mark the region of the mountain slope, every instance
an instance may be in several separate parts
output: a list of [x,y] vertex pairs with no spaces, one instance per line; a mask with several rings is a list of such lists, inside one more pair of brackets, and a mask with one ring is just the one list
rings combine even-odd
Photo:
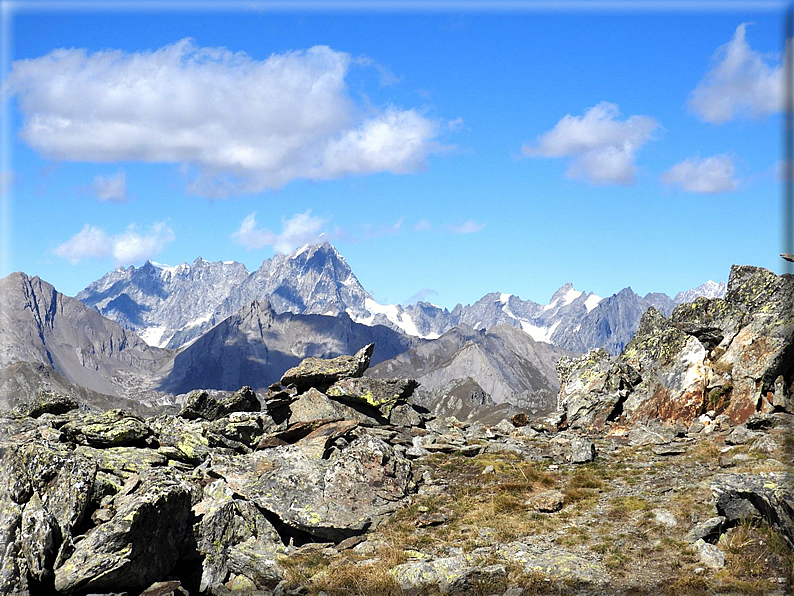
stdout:
[[91,284],[75,297],[100,311],[103,315],[136,332],[151,345],[164,347],[178,330],[195,327],[210,319],[218,305],[248,277],[248,272],[243,264],[235,262],[208,262],[198,257],[191,266],[186,263],[173,267],[147,262],[139,268],[133,266],[116,269]]
[[369,369],[366,376],[387,378],[410,375],[417,379],[423,392],[438,394],[456,382],[469,378],[486,392],[494,404],[507,403],[529,412],[542,413],[551,411],[556,405],[556,398],[559,387],[555,365],[557,360],[567,352],[545,343],[534,341],[527,333],[513,327],[500,325],[488,330],[478,330],[465,326],[456,327],[435,340],[426,342],[392,359]]
[[297,365],[304,357],[328,358],[353,353],[368,343],[376,343],[372,363],[391,358],[424,341],[405,335],[383,326],[369,326],[356,323],[344,313],[334,316],[279,313],[266,301],[253,301],[184,348],[176,355],[172,368],[163,378],[160,384],[162,390],[178,394],[199,388],[235,390],[246,384],[261,389],[279,380],[283,371]]
[[150,391],[147,381],[172,356],[170,351],[151,347],[134,333],[123,328],[80,301],[57,292],[53,286],[36,277],[30,278],[23,273],[14,273],[0,280],[0,366],[5,367],[18,361],[49,366],[72,383],[102,394],[137,399]]

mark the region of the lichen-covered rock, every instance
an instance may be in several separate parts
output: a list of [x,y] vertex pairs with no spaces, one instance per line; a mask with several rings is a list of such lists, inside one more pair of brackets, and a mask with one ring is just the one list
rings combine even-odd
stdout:
[[246,386],[235,392],[211,390],[194,391],[189,394],[183,407],[178,415],[189,420],[200,419],[212,421],[228,416],[234,412],[257,412],[261,409],[259,401],[251,387]]
[[33,418],[37,418],[43,414],[47,413],[56,415],[65,413],[78,408],[78,402],[70,397],[49,391],[42,391],[29,403],[24,405],[19,408],[20,413]]
[[188,537],[191,502],[189,487],[173,475],[163,471],[146,474],[134,490],[116,499],[116,515],[109,521],[89,531],[84,538],[75,544],[74,553],[55,570],[55,588],[64,592],[80,591],[142,590],[155,581],[163,578],[183,553]]
[[[284,578],[275,560],[276,556],[286,552],[278,534],[262,513],[250,502],[232,498],[234,493],[225,481],[217,480],[205,486],[202,500],[193,507],[193,511],[202,518],[197,526],[196,539],[198,552],[203,556],[200,590],[204,592],[225,583],[231,571],[248,577],[258,589],[270,589],[279,581],[271,582],[272,578]],[[249,540],[257,548],[256,565],[245,556],[251,545],[241,546]],[[267,568],[274,572],[266,574],[270,579],[263,581],[263,574],[257,571],[257,564],[261,564],[263,569]],[[270,564],[264,563],[267,552]]]
[[411,404],[402,404],[394,407],[389,414],[389,423],[393,425],[406,428],[423,426],[423,421],[422,417]]
[[794,474],[783,472],[769,472],[756,474],[720,474],[712,481],[710,488],[715,497],[718,513],[726,518],[728,524],[734,524],[743,519],[757,519],[765,521],[779,532],[790,544],[794,546]]
[[22,550],[30,576],[39,582],[46,580],[51,574],[61,541],[60,527],[55,519],[49,511],[45,509],[38,494],[34,493],[29,501],[25,504],[21,522],[21,538]]
[[285,524],[315,537],[336,541],[361,533],[395,509],[413,487],[411,463],[381,439],[363,435],[341,449],[326,453],[327,437],[317,434],[314,440],[303,440],[296,444],[280,446],[221,461],[209,468],[212,474],[225,480],[235,493],[256,504],[259,508],[273,513]]
[[616,362],[630,367],[618,375],[605,354],[591,353],[579,359],[563,359],[558,367],[562,383],[558,403],[569,427],[600,427],[613,419],[631,423],[660,420],[690,425],[706,411],[713,410],[738,425],[757,412],[783,411],[791,408],[794,380],[794,276],[775,274],[759,267],[733,266],[725,299],[699,298],[693,302],[677,306],[668,320],[651,307],[644,313],[636,333]]
[[102,447],[106,447],[127,445],[144,439],[150,435],[152,431],[141,418],[120,410],[111,410],[98,414],[89,414],[75,419],[65,424],[61,429],[65,433],[74,441],[81,444]]
[[375,344],[369,344],[352,356],[340,356],[332,359],[306,358],[297,366],[285,372],[281,379],[280,384],[284,386],[295,385],[301,392],[313,387],[322,391],[331,385],[343,379],[361,377],[368,367]]
[[210,452],[209,442],[204,433],[206,422],[190,421],[179,417],[167,416],[161,416],[148,421],[160,446],[160,452],[168,458],[194,465],[202,462],[209,456]]
[[707,353],[700,341],[677,328],[652,307],[643,315],[638,330],[619,358],[638,370],[642,380],[632,390],[623,403],[622,415],[633,420],[644,421],[657,419],[667,421],[680,421],[688,426],[704,409],[704,404],[707,375],[706,359]]
[[564,424],[572,428],[601,428],[609,421],[616,419],[622,414],[622,404],[635,385],[641,381],[641,377],[630,364],[620,361],[613,361],[605,350],[597,349],[576,359],[567,357],[558,364],[561,386],[558,401],[558,409],[564,416]]
[[418,385],[414,379],[387,379],[365,378],[344,378],[327,389],[325,393],[330,397],[340,399],[378,410],[381,415],[388,416],[393,408],[398,405],[406,402]]
[[527,572],[540,572],[551,577],[590,584],[602,584],[609,581],[609,575],[601,563],[587,559],[571,552],[555,547],[548,548],[530,545],[519,542],[514,542],[497,547],[496,552],[500,559],[510,563],[518,564]]
[[290,405],[291,414],[289,420],[290,424],[301,422],[308,422],[321,419],[354,419],[364,425],[377,426],[387,421],[375,408],[356,408],[350,405],[329,398],[315,388],[311,388]]
[[393,567],[390,572],[397,582],[402,593],[411,596],[437,591],[443,594],[469,594],[476,585],[487,585],[492,584],[497,580],[505,577],[506,571],[504,567],[500,565],[482,566],[482,558],[469,554],[430,560],[422,560],[412,561]]
[[574,437],[571,442],[570,451],[570,462],[576,464],[582,464],[592,462],[596,456],[596,449],[594,443],[588,439],[580,437]]

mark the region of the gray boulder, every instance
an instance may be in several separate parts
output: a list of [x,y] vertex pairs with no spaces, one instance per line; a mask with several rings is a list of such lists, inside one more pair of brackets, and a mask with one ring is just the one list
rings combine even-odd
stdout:
[[190,420],[201,419],[212,421],[225,417],[234,412],[256,412],[261,409],[259,401],[251,387],[246,386],[235,392],[219,391],[195,391],[189,394],[179,416]]
[[113,518],[90,531],[74,547],[74,553],[55,570],[55,587],[59,592],[94,591],[143,590],[170,571],[185,550],[189,534],[190,488],[173,475],[164,471],[150,473],[143,477],[137,487],[129,493],[117,498],[115,503],[116,513]]
[[376,409],[380,415],[387,416],[395,406],[405,403],[419,383],[412,379],[347,378],[339,381],[327,389],[326,394],[330,397],[350,402],[364,407]]
[[352,356],[340,356],[332,359],[306,358],[296,367],[292,368],[285,372],[281,379],[280,384],[284,386],[295,385],[300,392],[313,387],[322,390],[343,379],[361,377],[368,367],[375,344],[368,344]]
[[321,539],[336,541],[361,533],[396,509],[414,485],[411,463],[391,446],[380,439],[364,434],[341,449],[334,450],[325,458],[329,437],[319,432],[294,444],[278,446],[235,458],[228,458],[209,468],[214,476],[224,478],[234,492],[264,510],[272,513],[287,526]]
[[783,472],[769,472],[756,474],[720,474],[712,481],[710,488],[715,498],[718,513],[726,518],[728,524],[734,524],[744,519],[756,519],[763,520],[780,533],[790,544],[794,545],[794,474]]

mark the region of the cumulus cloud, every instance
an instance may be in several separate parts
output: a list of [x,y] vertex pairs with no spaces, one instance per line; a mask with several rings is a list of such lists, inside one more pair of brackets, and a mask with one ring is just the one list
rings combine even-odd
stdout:
[[166,244],[172,242],[175,238],[173,231],[166,223],[160,222],[152,225],[147,231],[141,232],[134,224],[129,226],[124,232],[116,235],[110,235],[99,227],[87,224],[80,231],[67,241],[59,245],[53,253],[75,265],[86,258],[102,259],[112,257],[117,265],[126,265],[140,262],[152,258],[162,251]]
[[106,177],[99,175],[94,178],[92,185],[92,190],[99,200],[103,202],[109,201],[110,202],[124,203],[127,199],[126,180],[126,174],[122,169],[116,173]]
[[231,238],[238,244],[250,250],[272,246],[277,252],[288,253],[303,245],[321,242],[330,238],[324,231],[326,220],[311,215],[311,209],[303,213],[299,213],[287,218],[282,219],[282,231],[278,234],[269,229],[257,227],[255,211],[244,218],[239,229],[232,234]]
[[703,120],[713,123],[722,123],[741,116],[760,117],[782,110],[783,104],[783,68],[781,63],[775,64],[761,53],[751,49],[746,39],[746,28],[749,23],[742,23],[736,28],[733,38],[715,52],[713,68],[705,75],[689,98],[689,107]]
[[465,222],[460,224],[451,224],[446,227],[453,232],[459,234],[467,234],[474,233],[478,232],[482,230],[486,227],[486,223],[477,223],[473,220],[469,220]]
[[115,50],[90,53],[83,49],[57,49],[42,57],[13,62],[8,87],[16,94],[23,117],[22,138],[32,147],[49,158],[67,161],[137,161],[181,164],[191,173],[190,190],[209,197],[279,188],[297,178],[319,180],[379,172],[407,173],[423,167],[429,154],[445,149],[436,139],[442,126],[413,109],[389,108],[364,112],[349,95],[345,79],[352,60],[349,54],[323,46],[277,54],[261,60],[222,48],[200,47],[189,38],[153,51],[131,53]]
[[731,158],[726,155],[718,155],[702,159],[697,157],[687,159],[675,165],[662,175],[662,181],[670,185],[677,186],[688,192],[715,194],[736,190],[737,182],[734,178],[734,167]]
[[571,160],[567,175],[571,177],[583,177],[595,184],[614,183],[627,185],[633,183],[636,172],[635,153],[651,139],[660,125],[654,118],[635,114],[624,120],[619,119],[620,114],[617,104],[602,102],[585,110],[584,116],[566,115],[549,131],[539,136],[534,144],[525,144],[522,148],[522,154],[527,157],[548,157],[552,158],[567,157]]

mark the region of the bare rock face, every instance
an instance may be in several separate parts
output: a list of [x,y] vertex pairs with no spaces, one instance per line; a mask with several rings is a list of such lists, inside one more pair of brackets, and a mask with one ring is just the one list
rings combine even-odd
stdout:
[[620,416],[623,402],[635,386],[641,381],[641,377],[630,364],[623,362],[613,362],[605,350],[598,349],[576,359],[566,358],[559,360],[558,369],[562,382],[559,397],[559,408],[565,412],[567,426],[575,428],[600,427]]
[[637,332],[621,354],[613,360],[603,353],[591,353],[577,360],[563,360],[559,372],[562,383],[557,406],[569,426],[602,428],[613,420],[631,423],[654,420],[689,425],[708,410],[738,425],[757,412],[791,411],[793,404],[791,397],[794,386],[794,276],[778,275],[764,269],[746,266],[732,266],[726,298],[702,298],[676,307],[669,320],[651,307],[643,315]]

